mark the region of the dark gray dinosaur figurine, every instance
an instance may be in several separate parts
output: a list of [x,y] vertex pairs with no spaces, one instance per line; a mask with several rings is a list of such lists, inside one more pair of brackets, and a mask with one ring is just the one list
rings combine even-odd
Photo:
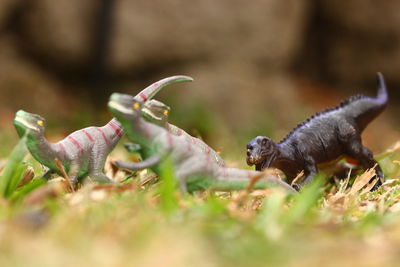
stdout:
[[[119,122],[114,118],[109,121],[104,127],[90,127],[76,131],[72,133],[64,139],[56,143],[48,142],[44,135],[45,129],[45,119],[38,115],[19,110],[13,122],[20,137],[27,135],[27,146],[34,158],[44,165],[49,168],[48,172],[44,175],[45,179],[49,177],[51,173],[56,173],[62,175],[56,164],[55,159],[58,159],[62,163],[74,186],[77,181],[81,181],[87,176],[91,177],[94,181],[109,183],[114,182],[103,173],[104,164],[108,155],[119,141],[124,132]],[[154,83],[143,90],[133,98],[137,101],[143,103],[149,110],[153,110],[153,103],[149,100],[162,88],[173,83],[187,81],[192,81],[192,78],[185,76],[172,76]]]
[[[132,96],[115,93],[111,96],[108,106],[114,117],[120,121],[129,139],[141,146],[144,157],[143,162],[117,162],[117,166],[133,170],[137,170],[151,167],[150,168],[159,175],[161,170],[159,164],[165,157],[170,157],[173,167],[175,176],[182,191],[192,191],[209,188],[221,190],[232,190],[245,188],[254,177],[263,177],[260,182],[256,183],[255,188],[264,188],[273,185],[283,188],[290,192],[294,191],[292,187],[274,176],[255,171],[230,168],[223,166],[216,161],[214,155],[217,153],[200,140],[189,135],[176,135],[154,123],[148,122],[142,118],[141,113],[142,106],[140,102],[136,101]],[[195,145],[200,141],[206,146],[206,150],[203,145]]]
[[310,183],[317,172],[317,165],[321,163],[332,161],[343,156],[347,156],[358,161],[361,166],[365,168],[371,168],[375,166],[376,175],[379,179],[374,189],[381,185],[383,181],[383,173],[380,167],[374,159],[373,155],[369,149],[362,145],[361,134],[368,124],[382,112],[386,106],[388,101],[388,95],[383,75],[380,73],[377,74],[378,92],[375,98],[359,95],[351,97],[340,103],[340,105],[334,108],[325,110],[316,114],[296,127],[281,141],[277,143],[264,136],[259,136],[250,141],[247,145],[247,161],[248,165],[255,165],[256,170],[261,170],[271,167],[278,168],[284,172],[290,183],[300,172],[304,170],[305,178],[301,183],[293,185],[296,190],[299,190],[301,186]]

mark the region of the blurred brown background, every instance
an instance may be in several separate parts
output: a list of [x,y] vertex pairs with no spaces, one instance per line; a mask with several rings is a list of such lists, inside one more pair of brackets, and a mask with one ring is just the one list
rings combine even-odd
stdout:
[[229,0],[212,1],[156,0],[151,1],[129,0],[0,0],[0,128],[14,135],[11,122],[16,110],[21,108],[41,115],[49,119],[50,135],[60,137],[77,128],[105,122],[110,116],[105,106],[110,92],[121,91],[133,94],[152,82],[170,75],[183,74],[191,76],[195,79],[194,83],[177,85],[165,89],[157,98],[172,106],[171,121],[196,135],[200,135],[214,146],[240,152],[248,140],[256,135],[268,135],[279,140],[298,123],[317,111],[337,104],[343,98],[357,93],[375,94],[375,73],[380,70],[386,77],[391,96],[389,109],[365,132],[365,142],[376,151],[380,151],[398,139],[397,109],[400,60],[400,2],[393,0],[380,1],[366,0],[335,1],[331,0],[255,0],[251,1]]

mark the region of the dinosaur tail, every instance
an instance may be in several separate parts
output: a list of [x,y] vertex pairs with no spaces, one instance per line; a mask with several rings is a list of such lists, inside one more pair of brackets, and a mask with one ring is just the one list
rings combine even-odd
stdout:
[[219,190],[234,190],[245,189],[250,183],[255,182],[253,188],[256,189],[262,189],[270,187],[277,187],[281,188],[290,193],[298,193],[290,185],[285,182],[281,180],[276,176],[270,173],[264,172],[253,171],[241,169],[231,168],[220,168],[220,170],[216,182],[213,187]]
[[151,157],[146,159],[146,160],[139,162],[125,162],[117,161],[115,162],[118,167],[123,168],[130,170],[140,170],[152,167],[160,162],[161,158],[159,155],[155,155]]
[[151,99],[164,87],[174,83],[189,81],[193,81],[193,78],[192,78],[188,76],[180,75],[176,75],[178,76],[173,76],[165,78],[159,81],[152,84],[144,89],[138,94],[135,96],[135,100],[142,102],[146,102]]
[[382,112],[385,108],[388,102],[388,94],[386,86],[384,77],[381,73],[377,73],[377,93],[376,97],[369,97],[361,95],[356,96],[347,100],[343,106],[344,110],[350,117],[354,118],[357,123],[358,129],[362,132],[368,124]]
[[377,82],[378,90],[376,99],[377,103],[381,104],[382,106],[386,106],[386,105],[388,101],[388,94],[386,85],[385,80],[382,74],[383,73],[378,72],[377,75]]

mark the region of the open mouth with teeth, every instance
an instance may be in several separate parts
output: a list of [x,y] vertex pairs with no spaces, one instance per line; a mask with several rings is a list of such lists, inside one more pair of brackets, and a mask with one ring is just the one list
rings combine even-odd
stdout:
[[167,120],[169,112],[170,112],[170,107],[161,102],[160,102],[156,100],[150,100],[144,104],[142,111],[143,115],[151,121],[160,121]]
[[260,171],[266,168],[270,167],[271,164],[274,158],[275,157],[271,155],[270,157],[266,159],[259,156],[256,157],[252,155],[249,155],[246,159],[247,164],[250,166],[251,166],[255,165],[257,171]]

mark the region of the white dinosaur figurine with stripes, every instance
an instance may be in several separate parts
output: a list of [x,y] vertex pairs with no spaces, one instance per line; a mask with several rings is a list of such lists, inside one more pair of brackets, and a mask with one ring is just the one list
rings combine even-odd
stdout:
[[[27,139],[26,143],[29,150],[33,157],[42,164],[49,168],[43,178],[49,178],[52,173],[62,174],[56,163],[56,158],[60,161],[71,180],[71,183],[75,186],[78,181],[82,181],[87,176],[98,182],[107,183],[113,182],[113,180],[106,176],[103,172],[104,165],[107,157],[124,134],[124,132],[118,120],[114,118],[102,127],[90,127],[76,131],[72,133],[61,141],[54,143],[49,142],[45,137],[45,119],[39,115],[34,114],[19,110],[16,114],[14,121],[15,127],[20,137],[26,135]],[[149,86],[143,90],[133,98],[151,109],[151,100],[161,88],[174,83],[194,80],[187,76],[173,76],[161,80]],[[184,133],[171,126],[172,129],[182,135]]]

